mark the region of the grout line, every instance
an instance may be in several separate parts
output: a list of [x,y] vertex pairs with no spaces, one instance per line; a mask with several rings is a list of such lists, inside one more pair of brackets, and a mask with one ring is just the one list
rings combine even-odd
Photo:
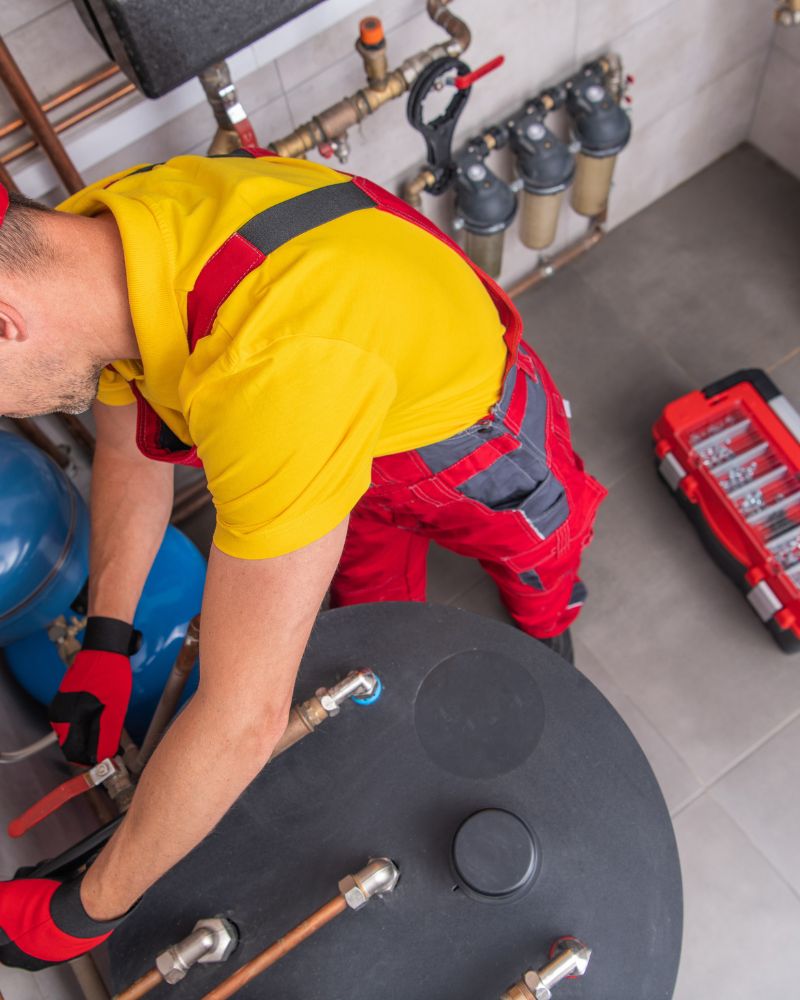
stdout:
[[800,707],[752,745],[749,749],[745,750],[715,776],[705,784],[705,790],[710,791],[737,767],[747,759],[762,748],[800,717]]
[[287,92],[280,69],[279,65],[280,59],[276,57],[272,64],[274,66],[275,70],[278,80],[281,92],[285,97],[287,94]]
[[777,48],[775,45],[775,33],[778,26],[776,22],[773,25],[768,46],[767,47],[766,54],[757,85],[753,110],[750,116],[746,136],[749,141],[751,137],[755,121],[759,108],[762,94],[767,75],[769,65],[773,55]]
[[[463,597],[484,583],[484,579],[482,577],[457,592],[457,593],[446,599],[444,603],[449,605]],[[488,579],[488,574],[486,574],[486,575]]]
[[713,795],[710,795],[711,800],[717,807],[721,809],[726,816],[742,835],[752,848],[756,852],[796,899],[800,904],[800,891],[790,882],[786,876],[776,865],[763,849],[741,825],[722,803],[717,800]]
[[658,7],[642,17],[634,20],[626,27],[622,33],[607,41],[601,48],[605,50],[611,49],[616,50],[620,42],[625,39],[628,34],[654,18],[662,12],[668,7],[677,2],[677,0],[664,0]]
[[670,812],[670,817],[673,822],[680,815],[689,807],[696,802],[706,794],[706,789],[700,787],[677,806],[674,810]]
[[572,62],[574,66],[578,63],[578,44],[581,9],[581,0],[574,0],[575,19],[573,35],[573,41]]
[[51,8],[36,15],[32,18],[19,24],[11,31],[3,35],[5,42],[11,47],[11,40],[16,35],[29,27],[34,25],[39,21],[50,16],[55,12],[63,8],[74,6],[69,0],[64,0],[64,2],[55,2]]
[[[725,816],[738,831],[749,845],[800,904],[800,892],[788,879],[765,852],[721,802],[709,793],[709,800],[723,812]],[[671,818],[674,827],[675,820],[684,812],[706,794],[706,790],[702,790],[691,797],[671,814]]]
[[800,64],[800,55],[795,55],[795,53],[777,43],[778,32],[782,29],[785,31],[792,30],[797,30],[796,26],[792,29],[785,26],[781,26],[776,23],[774,27],[771,42],[771,48],[776,51],[785,56],[796,64]]
[[776,369],[799,355],[800,355],[800,346],[791,351],[785,356],[766,368],[766,371],[771,374],[776,371]]

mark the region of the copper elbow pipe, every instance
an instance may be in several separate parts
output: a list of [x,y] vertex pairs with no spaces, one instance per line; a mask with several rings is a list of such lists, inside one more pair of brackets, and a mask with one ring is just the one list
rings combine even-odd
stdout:
[[451,0],[427,0],[427,11],[430,18],[451,36],[451,41],[447,46],[447,54],[455,57],[466,51],[471,42],[471,33],[467,25],[450,11],[447,8]]
[[430,170],[423,170],[415,177],[405,182],[402,187],[401,195],[404,200],[415,209],[420,210],[422,206],[422,192],[435,182],[435,178],[433,174]]

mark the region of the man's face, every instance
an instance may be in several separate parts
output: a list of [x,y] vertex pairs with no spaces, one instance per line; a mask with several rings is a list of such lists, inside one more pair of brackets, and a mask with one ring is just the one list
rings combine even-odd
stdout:
[[54,412],[76,414],[88,410],[95,398],[103,365],[92,359],[77,357],[63,350],[40,352],[32,341],[20,342],[0,342],[0,415],[16,418],[38,416]]

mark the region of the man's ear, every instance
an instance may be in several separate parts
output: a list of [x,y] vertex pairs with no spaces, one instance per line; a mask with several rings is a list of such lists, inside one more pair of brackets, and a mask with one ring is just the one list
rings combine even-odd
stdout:
[[13,306],[0,300],[0,343],[15,341],[20,342],[28,339],[27,327],[23,316]]

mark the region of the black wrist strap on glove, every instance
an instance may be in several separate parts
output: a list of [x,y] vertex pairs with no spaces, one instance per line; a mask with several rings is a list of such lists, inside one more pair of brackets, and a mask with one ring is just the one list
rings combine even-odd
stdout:
[[83,650],[95,650],[116,653],[126,656],[131,656],[138,650],[141,644],[141,633],[129,623],[114,618],[99,616],[93,616],[88,618],[82,646]]

